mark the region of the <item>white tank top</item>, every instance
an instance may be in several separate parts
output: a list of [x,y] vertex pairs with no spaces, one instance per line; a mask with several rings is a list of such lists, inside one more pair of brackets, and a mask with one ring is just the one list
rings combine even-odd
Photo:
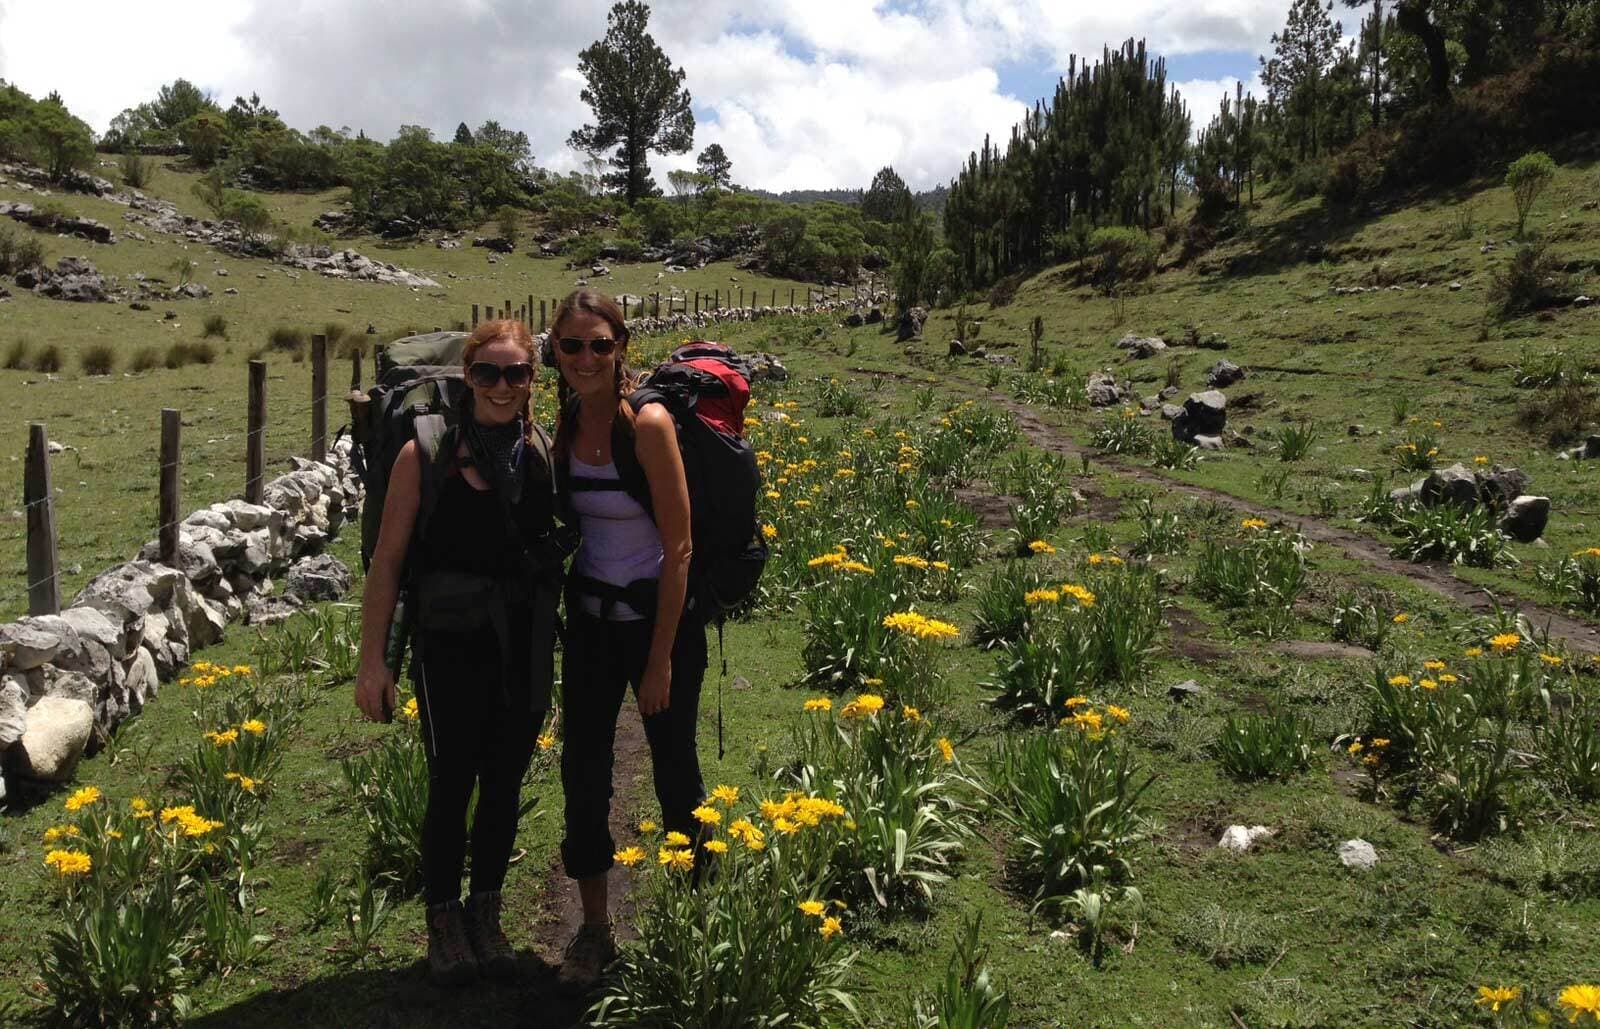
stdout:
[[[663,549],[659,531],[646,510],[622,489],[573,491],[572,506],[578,516],[582,542],[573,562],[573,573],[617,586],[624,586],[641,579],[659,579],[663,562]],[[575,479],[587,478],[617,481],[620,477],[615,464],[593,465],[571,457],[571,476]],[[638,620],[645,617],[625,603],[617,602],[610,613],[613,620]],[[599,617],[602,606],[598,598],[583,595],[581,601],[585,612]]]

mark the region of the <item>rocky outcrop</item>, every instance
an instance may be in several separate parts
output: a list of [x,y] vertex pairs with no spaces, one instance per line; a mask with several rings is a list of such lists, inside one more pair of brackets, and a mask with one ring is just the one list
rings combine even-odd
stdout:
[[1093,407],[1107,407],[1119,403],[1123,398],[1123,392],[1116,382],[1115,376],[1107,372],[1093,372],[1088,377],[1086,383],[1086,393],[1089,404]]
[[921,337],[923,326],[927,317],[927,311],[920,307],[911,307],[901,313],[896,324],[896,337],[898,342],[907,342]]
[[96,220],[44,208],[37,208],[26,202],[0,202],[0,216],[9,217],[39,230],[74,236],[100,244],[114,244],[116,240],[111,228]]
[[1403,487],[1391,491],[1391,498],[1400,503],[1433,507],[1447,504],[1466,510],[1482,507],[1498,516],[1501,531],[1519,542],[1531,542],[1541,537],[1548,523],[1551,508],[1549,497],[1530,496],[1525,492],[1531,484],[1531,477],[1518,468],[1497,466],[1486,469],[1473,469],[1459,462],[1447,467],[1430,471],[1427,476]]
[[1138,337],[1135,333],[1129,332],[1115,344],[1118,349],[1126,350],[1132,359],[1143,359],[1151,357],[1167,349],[1166,341],[1158,337]]
[[112,302],[117,280],[100,274],[92,263],[83,257],[68,256],[59,259],[54,268],[39,266],[18,271],[13,278],[19,287],[30,289],[39,295],[47,298],[73,302]]
[[1211,390],[1190,395],[1184,403],[1180,412],[1171,421],[1172,433],[1175,439],[1194,443],[1197,437],[1220,437],[1226,425],[1227,398],[1221,391]]
[[178,673],[199,649],[221,640],[230,622],[242,617],[271,592],[273,576],[284,576],[289,585],[289,606],[337,597],[350,588],[348,569],[321,551],[329,537],[360,508],[361,487],[351,468],[349,440],[340,440],[323,464],[291,458],[294,468],[265,485],[262,505],[233,499],[193,512],[180,524],[178,550],[171,564],[160,563],[159,543],[151,540],[134,560],[113,567],[92,579],[60,615],[23,618],[0,626],[0,762],[14,774],[55,781],[69,777],[78,757],[156,695],[162,681]]

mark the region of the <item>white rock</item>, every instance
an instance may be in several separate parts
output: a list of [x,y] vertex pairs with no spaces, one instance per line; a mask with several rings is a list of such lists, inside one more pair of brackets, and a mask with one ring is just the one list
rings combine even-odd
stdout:
[[124,688],[134,711],[141,709],[148,699],[155,696],[159,690],[160,678],[155,659],[150,651],[141,646],[128,668]]
[[93,708],[86,702],[78,699],[56,696],[47,696],[37,701],[28,711],[27,730],[17,744],[6,752],[15,767],[26,775],[48,782],[62,782],[69,779],[87,746],[94,723]]
[[273,519],[275,512],[269,506],[252,504],[240,499],[234,499],[219,505],[213,505],[213,510],[220,509],[230,520],[234,528],[248,532],[267,526]]
[[1224,832],[1217,845],[1221,849],[1242,853],[1251,849],[1257,840],[1271,837],[1276,831],[1261,824],[1251,827],[1240,825],[1231,825]]
[[0,624],[0,655],[5,656],[9,667],[16,670],[25,671],[45,665],[64,652],[76,652],[81,646],[75,630],[57,616],[45,615],[20,619],[14,623]]
[[27,725],[27,704],[29,693],[27,682],[19,673],[8,673],[0,678],[0,751],[22,739]]
[[101,611],[92,607],[72,607],[61,611],[61,618],[76,629],[82,639],[91,640],[103,647],[112,657],[119,660],[125,658],[129,651],[121,626],[110,619]]
[[1378,862],[1378,855],[1370,843],[1361,839],[1352,839],[1339,844],[1338,854],[1342,864],[1349,869],[1364,871],[1372,869]]

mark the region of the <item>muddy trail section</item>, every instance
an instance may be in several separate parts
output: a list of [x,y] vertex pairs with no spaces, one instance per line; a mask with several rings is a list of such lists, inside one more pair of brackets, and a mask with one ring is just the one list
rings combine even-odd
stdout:
[[[1220,490],[1177,482],[1149,469],[1127,463],[1076,442],[1067,432],[1044,421],[1031,407],[1008,396],[990,390],[988,399],[1012,414],[1025,436],[1036,446],[1065,455],[1090,455],[1096,463],[1120,476],[1161,488],[1166,493],[1225,503],[1245,515],[1292,524],[1307,540],[1335,548],[1377,572],[1406,579],[1477,614],[1490,614],[1493,602],[1483,588],[1457,578],[1446,565],[1413,563],[1392,557],[1382,542],[1314,517],[1292,513],[1260,505]],[[1504,599],[1514,603],[1532,624],[1579,651],[1590,654],[1600,654],[1600,628],[1552,609],[1509,594]]]

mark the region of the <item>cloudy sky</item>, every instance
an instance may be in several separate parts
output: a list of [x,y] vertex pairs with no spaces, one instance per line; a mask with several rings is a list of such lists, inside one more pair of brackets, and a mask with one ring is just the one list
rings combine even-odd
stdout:
[[[722,143],[742,184],[774,190],[865,186],[878,168],[891,163],[915,189],[947,182],[987,132],[1002,138],[1033,99],[1050,94],[1071,53],[1099,55],[1103,44],[1141,36],[1168,60],[1168,74],[1202,124],[1237,78],[1254,83],[1258,55],[1284,19],[1286,0],[770,0],[655,0],[650,30],[673,62],[685,68],[697,123],[693,153],[654,159],[658,182],[669,168],[692,166],[694,153],[713,142]],[[576,54],[604,33],[609,4],[599,0],[216,0],[0,0],[0,76],[37,96],[55,90],[99,132],[123,108],[153,97],[160,84],[184,76],[226,104],[253,91],[295,127],[348,126],[388,140],[401,124],[422,124],[447,137],[462,120],[474,126],[491,117],[529,134],[537,163],[566,172],[585,160],[564,145],[569,132],[587,120]],[[1339,9],[1348,36],[1361,15]]]

